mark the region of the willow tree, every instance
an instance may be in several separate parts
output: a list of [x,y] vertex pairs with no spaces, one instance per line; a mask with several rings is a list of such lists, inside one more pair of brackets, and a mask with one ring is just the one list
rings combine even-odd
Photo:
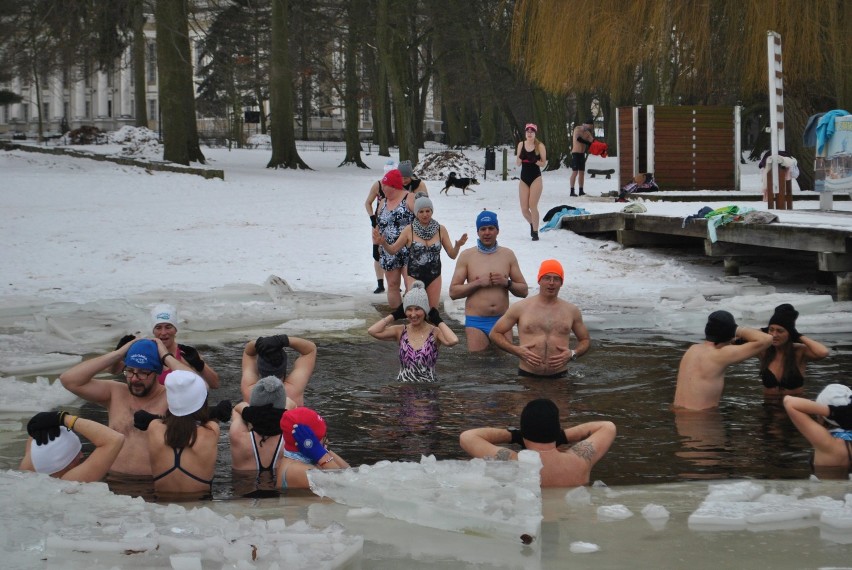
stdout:
[[295,143],[295,132],[293,122],[293,84],[292,67],[289,50],[290,32],[289,4],[288,0],[272,0],[271,27],[270,80],[271,137],[272,155],[266,168],[310,169],[299,156]]
[[[638,103],[655,104],[731,104],[765,98],[768,88],[766,40],[768,30],[778,32],[782,36],[786,115],[786,147],[797,156],[806,178],[800,184],[812,177],[813,153],[802,148],[801,135],[807,115],[852,104],[852,4],[846,0],[805,1],[799,0],[725,0],[690,2],[659,0],[626,3],[618,0],[518,0],[515,7],[512,49],[514,59],[531,80],[550,92],[565,93],[594,90],[610,94],[614,105]],[[605,42],[588,36],[589,21],[606,28]]]

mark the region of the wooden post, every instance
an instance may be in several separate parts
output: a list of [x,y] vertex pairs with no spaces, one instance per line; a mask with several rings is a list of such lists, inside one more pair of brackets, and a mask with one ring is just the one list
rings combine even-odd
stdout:
[[766,186],[764,189],[764,194],[767,201],[767,208],[772,209],[793,210],[792,181],[787,180],[787,168],[779,165],[778,167],[779,183],[778,187],[779,189],[777,196],[774,192],[773,175],[773,170],[771,166],[767,172]]

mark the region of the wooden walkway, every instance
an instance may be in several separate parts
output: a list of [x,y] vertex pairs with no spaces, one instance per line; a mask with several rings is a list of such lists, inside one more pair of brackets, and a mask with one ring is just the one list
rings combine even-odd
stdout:
[[694,247],[703,245],[705,255],[724,258],[726,275],[735,275],[739,273],[740,260],[745,257],[789,256],[791,251],[816,256],[819,270],[834,273],[837,281],[837,301],[852,300],[852,230],[790,223],[755,224],[729,223],[716,229],[717,241],[710,242],[706,219],[692,219],[685,223],[681,217],[616,212],[612,213],[561,217],[561,228],[583,235],[604,235],[627,247],[656,246]]

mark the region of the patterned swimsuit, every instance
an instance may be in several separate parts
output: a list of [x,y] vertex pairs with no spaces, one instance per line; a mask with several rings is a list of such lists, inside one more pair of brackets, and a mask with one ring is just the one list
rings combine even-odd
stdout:
[[408,272],[410,276],[423,282],[426,288],[436,279],[441,276],[441,260],[440,255],[442,246],[440,242],[430,245],[421,242],[413,241],[409,249]]
[[[387,209],[387,200],[383,201],[377,217],[377,227],[381,235],[385,237],[389,244],[393,244],[400,236],[404,228],[412,223],[415,214],[408,209],[405,198],[403,198],[397,207],[392,210]],[[408,247],[402,247],[395,255],[391,255],[383,248],[379,248],[381,266],[386,271],[403,268],[407,263],[409,255]]]
[[399,348],[400,369],[397,380],[404,382],[436,382],[435,370],[438,354],[438,344],[434,334],[434,329],[431,330],[422,347],[415,349],[411,345],[408,334],[408,328],[406,325],[400,339]]

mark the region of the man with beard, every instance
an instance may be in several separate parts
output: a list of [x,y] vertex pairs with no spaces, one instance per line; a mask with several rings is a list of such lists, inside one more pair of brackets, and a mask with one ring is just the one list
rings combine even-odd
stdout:
[[[459,255],[449,289],[451,299],[465,298],[465,332],[469,352],[483,351],[489,347],[489,335],[495,324],[509,307],[509,292],[518,297],[527,297],[528,287],[521,272],[517,258],[512,250],[497,244],[499,226],[496,213],[484,210],[478,214],[476,221],[477,233],[477,246],[464,251]],[[511,341],[511,330],[507,341]]]
[[[540,292],[536,295],[513,304],[493,327],[490,337],[497,347],[520,358],[518,376],[549,379],[564,378],[567,374],[569,364],[588,351],[590,347],[590,338],[578,306],[557,297],[565,279],[562,265],[554,258],[542,262],[538,274]],[[519,342],[516,346],[510,339],[514,325],[517,325]],[[570,337],[572,332],[577,342],[574,350],[569,347]]]
[[[164,415],[167,409],[166,390],[157,380],[157,376],[166,365],[173,370],[193,370],[188,366],[174,357],[160,340],[141,339],[126,344],[111,352],[82,362],[63,373],[59,378],[63,386],[77,396],[107,409],[109,427],[125,436],[124,446],[112,465],[111,472],[129,475],[151,475],[151,468],[149,460],[147,434],[134,428],[134,413],[142,409],[157,415]],[[96,375],[105,369],[109,369],[119,362],[123,362],[125,383],[109,379],[95,379]]]

